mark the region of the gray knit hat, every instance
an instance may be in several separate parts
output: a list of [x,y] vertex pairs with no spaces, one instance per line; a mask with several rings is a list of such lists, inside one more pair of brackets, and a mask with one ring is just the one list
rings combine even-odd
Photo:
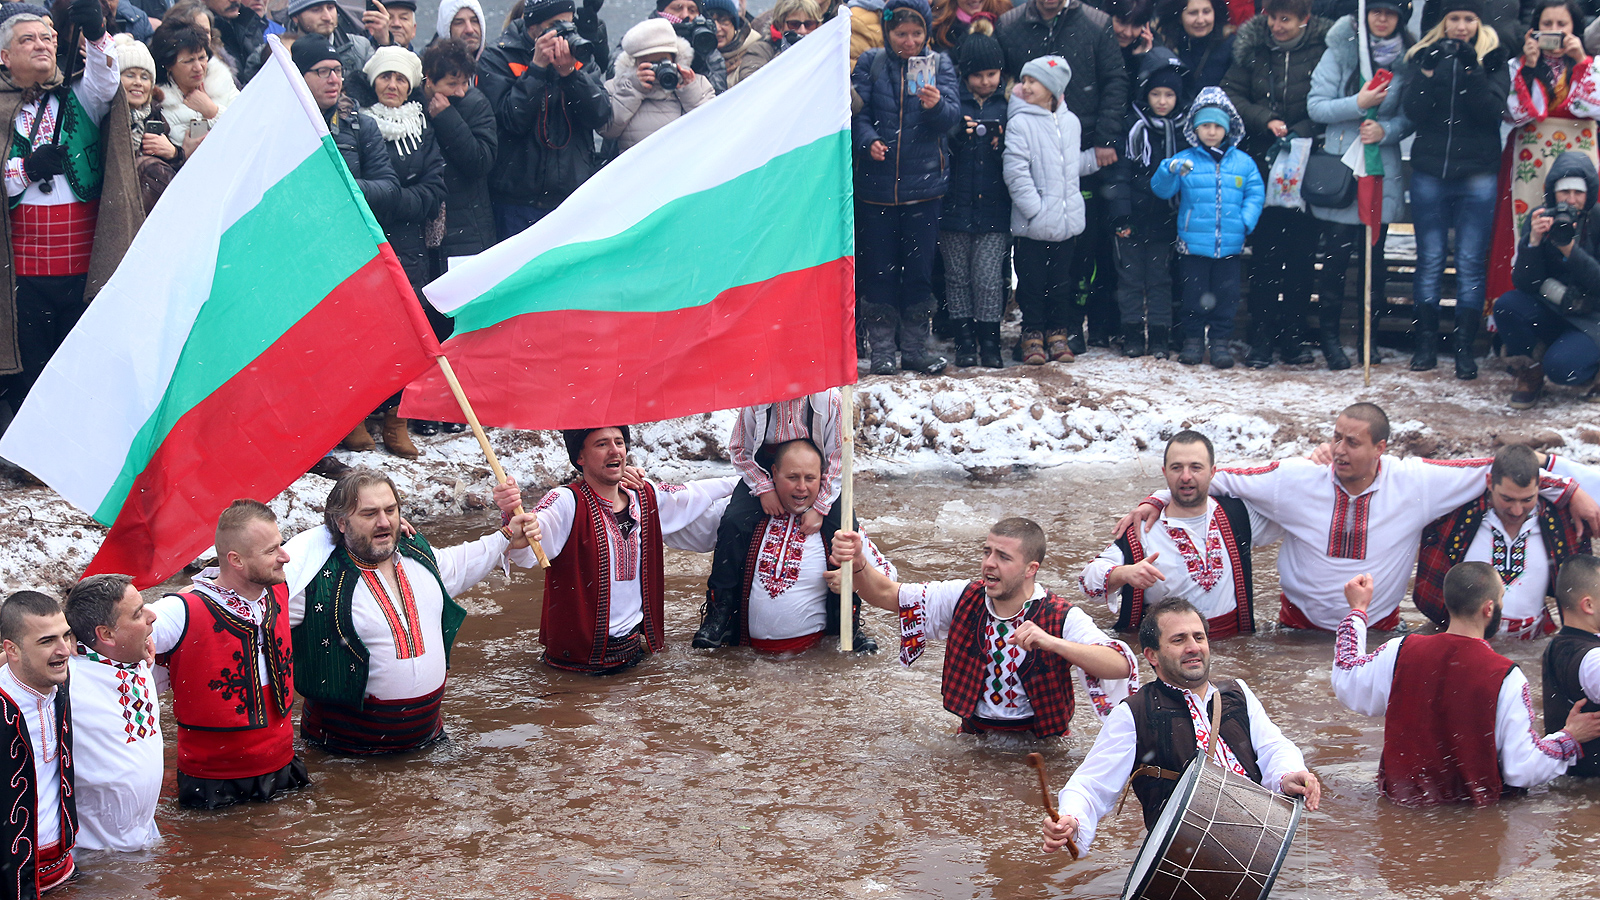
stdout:
[[1071,68],[1065,59],[1059,56],[1049,55],[1031,60],[1022,67],[1020,76],[1031,76],[1050,91],[1058,98],[1062,96],[1071,79]]

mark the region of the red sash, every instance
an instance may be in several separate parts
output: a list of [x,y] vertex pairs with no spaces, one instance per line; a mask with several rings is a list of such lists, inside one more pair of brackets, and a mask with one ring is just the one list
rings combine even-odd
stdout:
[[75,872],[75,863],[70,852],[64,849],[63,842],[59,841],[37,851],[37,881],[39,893],[43,894],[65,883]]
[[[1280,601],[1279,624],[1285,627],[1298,629],[1328,631],[1312,623],[1299,608],[1290,602],[1284,594],[1280,593]],[[1399,613],[1397,608],[1386,617],[1369,625],[1370,630],[1392,631],[1399,625]]]
[[805,651],[820,642],[824,632],[820,631],[814,633],[786,639],[750,639],[751,646],[757,651],[770,654],[795,654]]
[[16,274],[20,276],[66,276],[83,274],[88,272],[100,200],[46,206],[22,203],[10,211],[13,255]]

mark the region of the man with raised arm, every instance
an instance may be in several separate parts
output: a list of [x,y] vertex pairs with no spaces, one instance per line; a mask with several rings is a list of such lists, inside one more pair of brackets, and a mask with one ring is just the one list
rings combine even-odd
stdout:
[[[903,585],[867,562],[859,532],[840,530],[832,545],[836,564],[852,566],[854,588],[865,602],[898,614],[902,627],[901,663],[908,666],[922,655],[927,637],[947,640],[941,689],[944,707],[961,719],[960,733],[1029,731],[1039,739],[1067,734],[1074,709],[1073,667],[1083,670],[1086,692],[1101,719],[1128,693],[1130,680],[1137,678],[1137,661],[1127,645],[1104,634],[1084,612],[1034,581],[1046,553],[1046,537],[1037,522],[1012,516],[993,524],[983,544],[981,578]],[[830,584],[837,590],[838,573],[829,573]]]
[[1529,684],[1518,667],[1487,645],[1501,622],[1504,586],[1493,565],[1464,561],[1451,569],[1444,580],[1444,598],[1450,617],[1449,628],[1441,634],[1411,634],[1390,640],[1375,652],[1367,653],[1367,618],[1374,591],[1373,577],[1362,573],[1343,586],[1350,612],[1339,628],[1331,680],[1337,699],[1354,713],[1385,718],[1385,734],[1379,769],[1379,791],[1393,802],[1411,807],[1461,802],[1482,806],[1497,802],[1505,788],[1530,788],[1563,774],[1582,754],[1579,745],[1600,736],[1600,712],[1584,711],[1585,699],[1572,704],[1563,729],[1542,737],[1534,728]]
[[[1059,794],[1060,821],[1044,819],[1044,851],[1053,853],[1072,838],[1085,850],[1093,840],[1097,824],[1114,806],[1118,795],[1129,781],[1142,806],[1146,828],[1154,826],[1185,768],[1208,746],[1213,724],[1218,732],[1215,762],[1272,790],[1305,797],[1308,810],[1318,809],[1321,784],[1306,768],[1301,751],[1270,720],[1258,699],[1242,680],[1211,681],[1208,622],[1186,599],[1169,597],[1152,605],[1139,628],[1141,651],[1157,676],[1112,711],[1085,759]],[[1213,719],[1213,696],[1220,691],[1220,722]]]

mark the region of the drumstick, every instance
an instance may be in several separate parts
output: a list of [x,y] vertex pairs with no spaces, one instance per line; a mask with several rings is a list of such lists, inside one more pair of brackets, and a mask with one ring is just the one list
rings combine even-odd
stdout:
[[[1042,797],[1042,804],[1053,822],[1059,822],[1060,816],[1056,808],[1053,796],[1048,785],[1048,779],[1043,758],[1038,752],[1029,753],[1026,761],[1028,765],[1036,770]],[[1077,860],[1082,854],[1075,840],[1069,837],[1066,843],[1072,859]]]

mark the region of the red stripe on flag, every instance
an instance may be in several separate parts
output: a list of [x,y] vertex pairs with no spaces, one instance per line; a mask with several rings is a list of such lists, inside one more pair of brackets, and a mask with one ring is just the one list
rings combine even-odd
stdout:
[[143,471],[137,476],[110,532],[84,574],[120,573],[132,576],[140,589],[159,583],[193,560],[212,543],[218,514],[236,498],[270,500],[301,475],[377,406],[432,364],[439,347],[389,245],[383,244],[378,255],[342,283],[249,365],[179,419]]
[[1358,178],[1358,197],[1357,210],[1360,221],[1372,230],[1372,235],[1375,241],[1382,224],[1383,180],[1382,176],[1366,176]]
[[[443,348],[483,424],[524,429],[558,429],[647,422],[789,398],[857,381],[853,257],[844,258],[720,293],[711,303],[674,311],[642,313],[575,310],[533,313],[449,339]],[[405,417],[460,422],[463,417],[436,367],[407,388],[401,412]]]

